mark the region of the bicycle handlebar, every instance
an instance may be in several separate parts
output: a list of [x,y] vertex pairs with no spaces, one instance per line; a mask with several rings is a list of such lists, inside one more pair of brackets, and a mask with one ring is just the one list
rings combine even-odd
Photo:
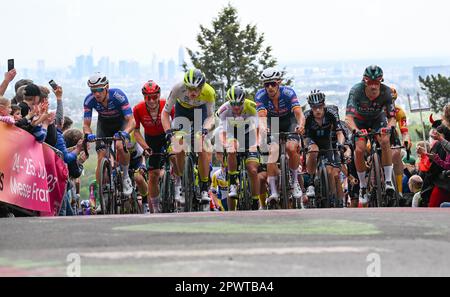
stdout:
[[122,141],[125,153],[128,153],[128,150],[125,144],[126,140],[125,137],[121,136],[122,137],[98,137],[94,139],[89,141],[87,138],[88,135],[86,133],[85,136],[83,143],[83,148],[85,153],[88,158],[89,156],[89,154],[87,148],[87,143],[91,143],[99,141],[112,144],[112,142],[117,141]]

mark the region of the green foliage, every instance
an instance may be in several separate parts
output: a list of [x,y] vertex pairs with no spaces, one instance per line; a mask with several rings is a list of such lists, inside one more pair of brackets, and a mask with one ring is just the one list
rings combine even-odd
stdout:
[[[264,47],[264,33],[258,34],[256,25],[248,24],[242,27],[239,22],[237,9],[229,4],[227,5],[212,22],[211,29],[201,25],[197,40],[199,51],[195,51],[188,48],[187,50],[194,66],[204,71],[208,79],[219,92],[219,97],[234,84],[240,84],[252,94],[256,93],[257,89],[261,87],[259,76],[263,69],[277,65],[276,59],[271,54],[272,49],[270,46]],[[187,70],[187,63],[183,66]]]
[[437,77],[433,75],[429,76],[428,75],[425,79],[419,76],[419,80],[421,84],[421,89],[427,92],[431,107],[432,110],[437,113],[441,113],[445,105],[449,103],[450,95],[450,78],[445,77],[438,73]]

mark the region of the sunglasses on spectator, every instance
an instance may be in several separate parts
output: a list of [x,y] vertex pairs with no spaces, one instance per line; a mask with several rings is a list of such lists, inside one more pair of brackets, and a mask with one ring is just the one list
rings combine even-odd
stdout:
[[268,83],[264,83],[265,88],[273,87],[274,88],[278,86],[278,82],[266,82]]
[[143,97],[147,100],[152,100],[154,101],[159,99],[160,98],[160,94],[158,93],[153,94],[146,95]]
[[106,88],[91,88],[91,91],[93,94],[98,93],[102,93],[105,89]]

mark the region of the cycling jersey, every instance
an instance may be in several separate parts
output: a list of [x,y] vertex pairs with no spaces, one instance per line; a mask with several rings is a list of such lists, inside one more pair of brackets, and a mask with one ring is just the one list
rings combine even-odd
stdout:
[[[166,99],[160,99],[160,104],[158,113],[156,119],[151,116],[144,100],[133,108],[133,113],[136,123],[136,129],[139,130],[141,125],[144,127],[144,131],[145,135],[152,136],[156,136],[164,134],[164,130],[161,121],[161,113],[164,108],[166,104]],[[173,107],[170,113],[173,120],[174,116],[174,110]]]
[[130,141],[127,146],[127,148],[130,154],[131,159],[140,158],[143,154],[144,150],[143,149],[137,142],[135,137],[135,133],[133,130],[130,134]]
[[257,129],[257,120],[256,103],[249,99],[245,99],[242,109],[241,114],[237,115],[233,113],[233,108],[229,102],[224,103],[219,109],[216,115],[219,119],[220,123],[217,129],[221,131],[225,131],[228,133],[230,129],[239,128],[245,127],[245,133],[249,133],[249,131]]
[[84,120],[92,120],[92,113],[93,109],[97,110],[99,117],[99,122],[103,119],[109,121],[113,121],[119,120],[123,121],[123,118],[132,116],[132,111],[127,97],[124,92],[119,89],[109,89],[108,93],[108,97],[107,108],[97,101],[95,97],[92,93],[87,96],[84,101]]
[[222,169],[219,169],[213,173],[211,181],[211,189],[217,193],[219,193],[219,191],[228,191],[228,181],[226,171]]
[[337,113],[332,107],[325,107],[325,112],[324,116],[322,120],[322,124],[317,123],[314,117],[312,110],[305,111],[305,120],[306,118],[305,127],[305,137],[311,139],[316,142],[322,141],[323,140],[330,141],[331,139],[332,132],[337,131],[342,131],[342,127]]
[[257,112],[263,111],[267,111],[269,117],[284,117],[290,115],[297,108],[301,108],[299,101],[295,92],[292,88],[285,86],[280,86],[279,91],[280,95],[279,97],[279,101],[277,105],[270,99],[268,94],[266,90],[262,89],[258,91],[255,97],[256,105]]
[[205,83],[200,94],[198,98],[192,100],[189,98],[187,89],[183,82],[175,85],[170,94],[167,100],[164,110],[169,113],[170,113],[175,104],[178,103],[183,107],[187,109],[194,109],[206,105],[208,117],[213,115],[216,94],[214,89],[210,85]]
[[399,106],[395,105],[395,115],[397,123],[401,133],[404,134],[404,133],[408,133],[407,120],[406,114],[404,110]]
[[380,119],[384,114],[389,118],[395,117],[395,109],[393,100],[391,90],[388,86],[381,84],[380,94],[379,97],[374,100],[370,100],[367,96],[365,90],[365,82],[360,82],[351,89],[347,103],[347,107],[346,114],[354,117],[354,119],[360,122],[370,122],[373,120]]

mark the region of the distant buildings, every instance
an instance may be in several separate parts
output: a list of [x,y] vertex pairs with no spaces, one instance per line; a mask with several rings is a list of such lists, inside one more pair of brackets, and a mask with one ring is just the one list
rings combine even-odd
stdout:
[[183,67],[182,67],[185,62],[185,50],[183,46],[180,46],[178,53],[178,70],[183,70]]
[[426,67],[414,67],[413,70],[413,77],[416,83],[418,82],[419,78],[419,76],[424,78],[427,76],[440,74],[444,76],[450,77],[450,66],[430,66]]

